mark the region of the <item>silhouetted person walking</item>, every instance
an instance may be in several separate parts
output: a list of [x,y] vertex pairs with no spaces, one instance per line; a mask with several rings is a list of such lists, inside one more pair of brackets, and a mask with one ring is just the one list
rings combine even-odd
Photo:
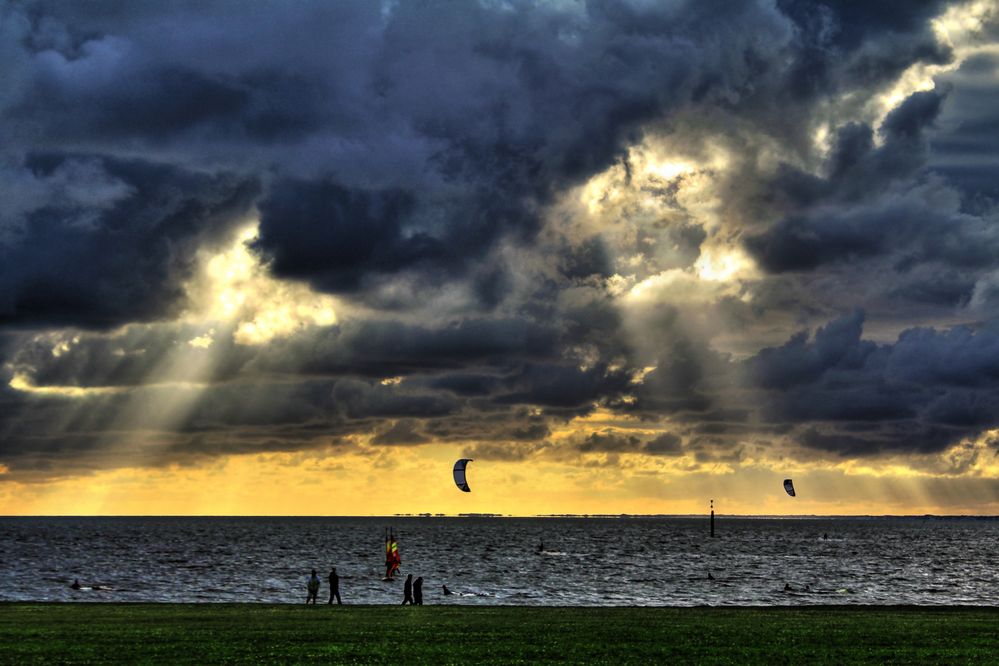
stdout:
[[339,577],[336,572],[336,568],[332,567],[328,580],[330,588],[330,595],[328,604],[333,604],[334,596],[338,605],[342,605],[339,590]]
[[413,579],[412,574],[409,574],[405,582],[404,587],[404,600],[401,605],[406,605],[407,603],[412,605],[414,603],[413,594]]
[[423,605],[423,593],[422,595],[423,577],[418,577],[415,581],[413,585],[413,589],[414,605]]
[[307,584],[307,590],[308,594],[306,603],[311,603],[315,606],[317,599],[317,597],[321,582],[317,575],[316,569],[311,571],[311,576]]

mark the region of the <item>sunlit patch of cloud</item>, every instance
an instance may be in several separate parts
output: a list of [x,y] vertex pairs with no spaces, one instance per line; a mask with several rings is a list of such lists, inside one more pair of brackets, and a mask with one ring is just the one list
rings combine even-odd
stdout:
[[335,325],[338,321],[336,300],[330,295],[317,293],[299,282],[280,280],[269,275],[266,265],[249,247],[258,236],[257,224],[251,223],[238,232],[229,246],[215,253],[204,253],[199,274],[188,286],[190,305],[186,317],[189,321],[222,322],[233,329],[232,337],[240,345],[262,345],[274,339],[287,337],[308,327],[325,327]]

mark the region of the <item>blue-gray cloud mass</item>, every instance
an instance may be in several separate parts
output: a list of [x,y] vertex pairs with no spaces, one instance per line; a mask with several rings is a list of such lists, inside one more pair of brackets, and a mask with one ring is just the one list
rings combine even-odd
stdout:
[[[952,2],[751,2],[600,0],[581,2],[14,2],[0,3],[0,435],[5,478],[45,478],[114,466],[107,443],[116,433],[145,430],[133,407],[185,381],[200,327],[186,318],[200,256],[225,249],[249,218],[260,222],[247,247],[271,277],[334,297],[356,316],[298,329],[259,345],[241,344],[228,329],[216,333],[200,396],[128,462],[155,465],[228,454],[357,444],[357,434],[378,448],[452,441],[478,455],[513,460],[552,452],[551,428],[598,408],[670,427],[654,437],[596,431],[572,441],[570,453],[738,460],[741,440],[793,448],[802,458],[932,454],[999,424],[999,160],[999,59],[988,51],[965,57],[932,26]],[[705,165],[640,191],[665,213],[645,214],[639,203],[616,204],[596,225],[573,202],[590,179],[618,168],[627,187],[639,180],[634,150],[651,144],[708,156],[711,145],[728,147],[730,170]],[[677,274],[691,275],[712,242],[742,251],[757,268],[733,290],[682,296]],[[914,64],[935,72],[931,85],[908,91],[880,114],[871,110]],[[721,202],[710,224],[683,193],[697,177],[710,180]],[[654,278],[670,286],[652,303],[621,296],[626,286]],[[994,44],[999,33],[994,12],[976,38]],[[72,396],[45,387],[83,389]]]

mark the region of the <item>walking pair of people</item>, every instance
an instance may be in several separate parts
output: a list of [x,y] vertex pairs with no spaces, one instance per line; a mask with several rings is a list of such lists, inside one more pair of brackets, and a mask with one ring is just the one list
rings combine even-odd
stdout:
[[[338,605],[342,605],[339,589],[339,577],[334,566],[330,572],[328,579],[330,590],[330,594],[328,604],[332,605],[335,598]],[[313,569],[307,585],[307,590],[308,594],[306,603],[316,604],[318,594],[321,583],[319,578],[315,569]]]
[[422,592],[423,578],[419,576],[414,582],[412,574],[409,574],[404,585],[404,598],[402,605],[410,604],[411,605],[423,605],[423,596]]

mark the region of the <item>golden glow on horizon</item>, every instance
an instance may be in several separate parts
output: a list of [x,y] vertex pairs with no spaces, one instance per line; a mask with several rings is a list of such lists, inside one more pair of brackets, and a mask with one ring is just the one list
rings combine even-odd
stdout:
[[[994,446],[999,429],[957,444],[939,455],[888,457],[875,464],[855,461],[797,463],[778,447],[763,458],[751,452],[751,440],[737,445],[745,451],[738,463],[721,460],[700,460],[692,450],[673,457],[624,452],[580,452],[578,445],[592,433],[647,439],[673,430],[671,423],[652,424],[600,408],[557,429],[523,461],[497,461],[479,456],[469,470],[470,494],[458,492],[450,476],[453,460],[466,454],[465,446],[455,443],[405,447],[377,446],[358,438],[305,451],[231,455],[165,467],[126,466],[93,474],[30,482],[30,476],[9,478],[0,484],[0,513],[7,515],[69,514],[320,515],[388,515],[396,513],[492,513],[514,515],[563,514],[703,514],[707,497],[715,498],[720,513],[758,515],[839,514],[999,514],[999,463]],[[780,481],[793,476],[799,495],[792,499],[784,494]]]
[[[356,452],[335,454],[328,449],[308,452],[235,455],[201,464],[160,468],[125,468],[40,483],[5,482],[0,485],[0,513],[7,515],[191,514],[196,515],[390,515],[396,513],[495,513],[507,515],[571,514],[704,514],[708,497],[715,499],[719,513],[757,515],[841,514],[999,514],[999,496],[991,488],[996,478],[965,479],[930,475],[886,476],[855,468],[848,473],[836,466],[800,465],[779,469],[775,466],[743,465],[734,470],[718,468],[688,469],[641,456],[588,455],[581,464],[551,459],[522,462],[478,460],[469,467],[470,494],[455,489],[450,469],[460,450],[450,445],[429,445],[420,447],[363,448]],[[799,496],[789,499],[782,490],[781,480],[792,475]]]

